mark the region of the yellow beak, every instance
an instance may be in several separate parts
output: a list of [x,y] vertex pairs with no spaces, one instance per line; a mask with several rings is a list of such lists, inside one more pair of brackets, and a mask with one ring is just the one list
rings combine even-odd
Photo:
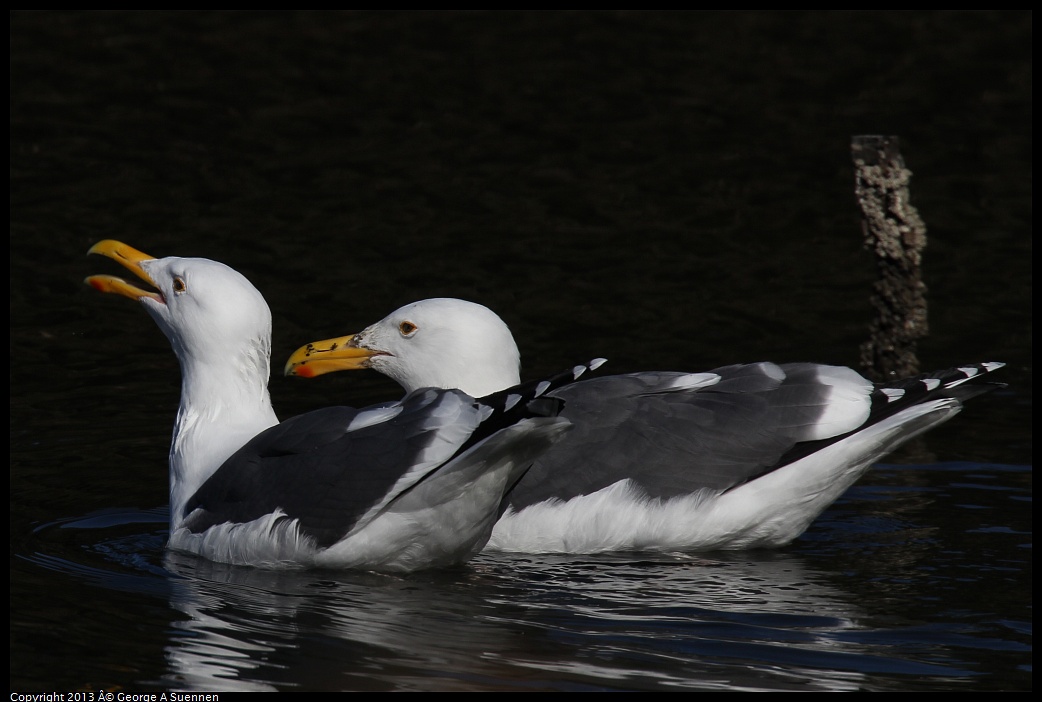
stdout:
[[[146,282],[153,284],[152,280],[139,264],[144,261],[156,259],[121,242],[113,240],[102,240],[88,250],[88,254],[100,254],[118,262]],[[116,276],[106,275],[94,275],[86,278],[84,282],[101,292],[113,293],[137,300],[144,297],[149,297],[162,303],[163,299],[158,293],[141,289]]]
[[339,337],[310,343],[300,347],[290,356],[285,366],[285,376],[293,375],[309,378],[337,371],[367,368],[369,359],[377,355],[384,355],[380,352],[351,345],[354,335]]

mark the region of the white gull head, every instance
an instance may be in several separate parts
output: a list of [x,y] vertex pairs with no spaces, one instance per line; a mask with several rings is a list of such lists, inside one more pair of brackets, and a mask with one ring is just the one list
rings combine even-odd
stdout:
[[422,387],[457,388],[474,397],[481,397],[520,383],[520,355],[510,330],[498,315],[480,304],[452,298],[433,298],[405,305],[353,337],[352,346],[375,352],[367,361],[367,366],[392,378],[410,392]]
[[228,457],[259,432],[278,423],[267,388],[270,367],[271,313],[261,293],[242,275],[226,265],[207,259],[171,257],[156,259],[119,242],[109,240],[97,244],[90,251],[114,259],[143,280],[155,287],[156,291],[144,290],[113,276],[92,276],[86,281],[100,291],[116,293],[140,301],[169,340],[182,368],[182,392],[170,449],[171,529],[176,529],[184,518],[184,504]]

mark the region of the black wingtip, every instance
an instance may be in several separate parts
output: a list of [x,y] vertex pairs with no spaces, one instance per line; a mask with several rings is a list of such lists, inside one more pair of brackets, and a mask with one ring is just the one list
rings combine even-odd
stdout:
[[[549,377],[536,381],[531,381],[479,398],[480,402],[496,411],[507,412],[515,410],[519,404],[524,403],[528,412],[535,416],[556,416],[563,408],[563,402],[556,398],[547,398],[547,394],[559,388],[577,381],[586,374],[600,368],[607,359],[597,358],[585,364],[580,364]],[[546,398],[547,402],[535,402]]]
[[904,406],[936,397],[952,397],[963,401],[1005,386],[1004,384],[984,380],[991,373],[1005,366],[1003,362],[964,363],[947,369],[876,384],[873,394],[873,406],[897,405]]

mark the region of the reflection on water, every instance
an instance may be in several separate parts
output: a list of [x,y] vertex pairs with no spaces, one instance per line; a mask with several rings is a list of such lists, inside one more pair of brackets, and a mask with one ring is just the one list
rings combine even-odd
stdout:
[[[752,662],[828,669],[832,652],[856,653],[858,648],[835,641],[832,632],[850,627],[856,607],[844,602],[843,594],[818,583],[792,558],[763,569],[759,563],[600,560],[580,563],[525,559],[508,563],[482,556],[468,572],[403,579],[387,577],[272,573],[204,565],[170,556],[166,564],[185,579],[176,583],[173,605],[192,617],[181,625],[195,636],[173,642],[168,651],[172,683],[193,683],[202,687],[283,682],[277,668],[291,666],[298,681],[302,669],[322,676],[319,686],[337,689],[430,689],[469,689],[468,680],[509,681],[518,688],[551,689],[563,678],[611,687],[688,687],[694,670],[716,666],[729,669]],[[852,665],[838,660],[838,681],[828,672],[815,674],[822,689],[843,688],[867,658]],[[741,673],[752,687],[779,685],[779,681]],[[201,671],[215,670],[216,652],[224,650],[215,678],[200,678]]]

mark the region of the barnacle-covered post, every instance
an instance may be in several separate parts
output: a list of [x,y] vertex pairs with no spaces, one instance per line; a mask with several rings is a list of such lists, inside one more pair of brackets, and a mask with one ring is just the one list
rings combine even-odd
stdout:
[[870,326],[870,339],[861,345],[861,365],[867,374],[877,380],[919,373],[916,342],[928,332],[926,287],[921,278],[922,252],[926,244],[926,228],[916,209],[910,203],[909,184],[912,173],[906,168],[895,136],[862,135],[852,137],[852,156],[855,167],[855,192],[863,217],[862,225],[865,247],[874,253],[878,278],[871,300],[878,314]]

